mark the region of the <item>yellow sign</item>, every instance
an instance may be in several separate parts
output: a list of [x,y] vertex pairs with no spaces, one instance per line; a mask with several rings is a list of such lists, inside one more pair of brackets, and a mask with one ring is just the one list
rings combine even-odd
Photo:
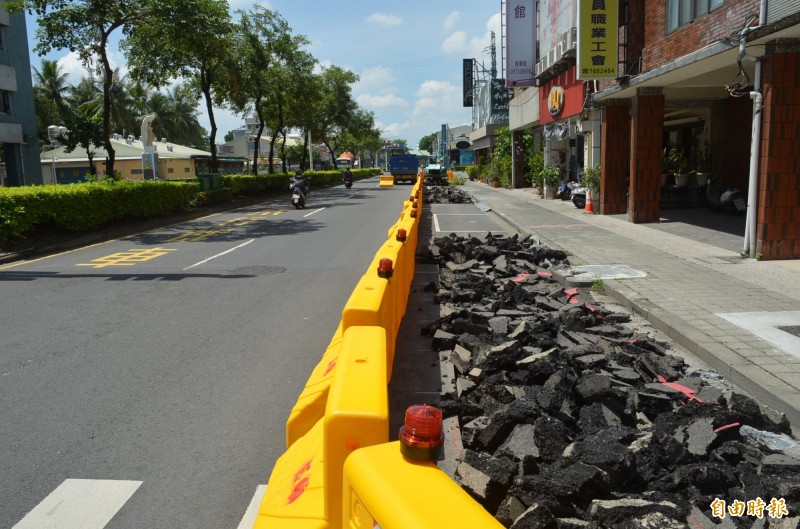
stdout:
[[550,91],[548,98],[548,109],[550,114],[554,116],[559,114],[563,108],[564,102],[564,91],[563,87],[559,86],[553,86]]
[[578,80],[599,79],[614,79],[618,77],[618,0],[578,0],[578,41],[577,76]]

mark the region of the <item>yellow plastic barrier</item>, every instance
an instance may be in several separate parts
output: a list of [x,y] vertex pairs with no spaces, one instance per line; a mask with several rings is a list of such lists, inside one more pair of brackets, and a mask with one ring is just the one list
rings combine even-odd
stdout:
[[327,401],[330,383],[334,373],[340,352],[343,330],[341,321],[328,347],[317,365],[312,372],[307,382],[290,414],[286,424],[286,448],[290,446],[298,439],[311,429],[314,425],[324,414]]
[[381,177],[380,175],[380,180],[379,187],[393,187],[394,185],[394,177],[390,175],[382,175]]
[[377,272],[374,268],[361,278],[346,304],[342,314],[342,323],[345,333],[350,327],[365,326],[375,326],[386,329],[387,367],[387,378],[390,377],[391,363],[394,356],[394,350],[396,338],[395,315],[395,306],[391,282],[397,280],[378,277]]
[[308,432],[291,445],[277,461],[271,475],[253,529],[340,527],[342,506],[342,470],[346,458],[354,449],[388,442],[388,395],[386,373],[385,329],[378,327],[355,327],[344,331],[336,370],[332,379],[324,415]]
[[361,449],[349,455],[344,466],[344,487],[342,529],[372,529],[378,525],[382,529],[437,529],[446,528],[503,529],[502,525],[433,463],[411,462],[401,456],[399,442],[393,442]]

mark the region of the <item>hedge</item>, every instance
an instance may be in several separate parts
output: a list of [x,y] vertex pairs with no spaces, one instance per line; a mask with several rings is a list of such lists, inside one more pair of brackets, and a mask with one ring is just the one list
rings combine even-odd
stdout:
[[[0,241],[23,238],[36,228],[48,226],[71,231],[89,230],[126,217],[149,218],[168,214],[193,207],[228,201],[235,196],[250,196],[273,193],[288,193],[291,174],[278,173],[267,175],[222,175],[222,189],[200,192],[198,179],[159,181],[106,181],[58,185],[0,188]],[[321,187],[340,184],[342,171],[305,171],[312,187]],[[381,169],[353,169],[354,178],[358,180],[380,174]]]

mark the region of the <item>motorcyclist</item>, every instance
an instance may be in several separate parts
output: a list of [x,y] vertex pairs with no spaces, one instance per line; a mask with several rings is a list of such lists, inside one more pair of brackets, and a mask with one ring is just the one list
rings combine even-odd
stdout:
[[343,175],[343,182],[347,183],[349,181],[351,184],[353,181],[353,176],[352,172],[350,168],[347,168]]
[[307,198],[308,194],[309,185],[308,181],[299,169],[292,178],[290,184],[290,189],[294,190],[295,187],[299,187],[304,197]]

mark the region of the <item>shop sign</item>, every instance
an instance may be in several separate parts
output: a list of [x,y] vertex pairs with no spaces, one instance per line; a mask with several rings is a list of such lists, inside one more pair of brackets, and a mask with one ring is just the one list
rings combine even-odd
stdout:
[[554,116],[560,114],[563,109],[564,105],[564,87],[556,85],[552,87],[549,93],[548,100],[548,109],[550,114]]
[[618,0],[578,0],[578,13],[577,76],[578,80],[603,79],[614,79],[618,77]]
[[535,50],[536,6],[534,0],[506,0],[506,32],[505,36],[506,46],[506,87],[521,86],[534,86],[535,68],[536,61]]

